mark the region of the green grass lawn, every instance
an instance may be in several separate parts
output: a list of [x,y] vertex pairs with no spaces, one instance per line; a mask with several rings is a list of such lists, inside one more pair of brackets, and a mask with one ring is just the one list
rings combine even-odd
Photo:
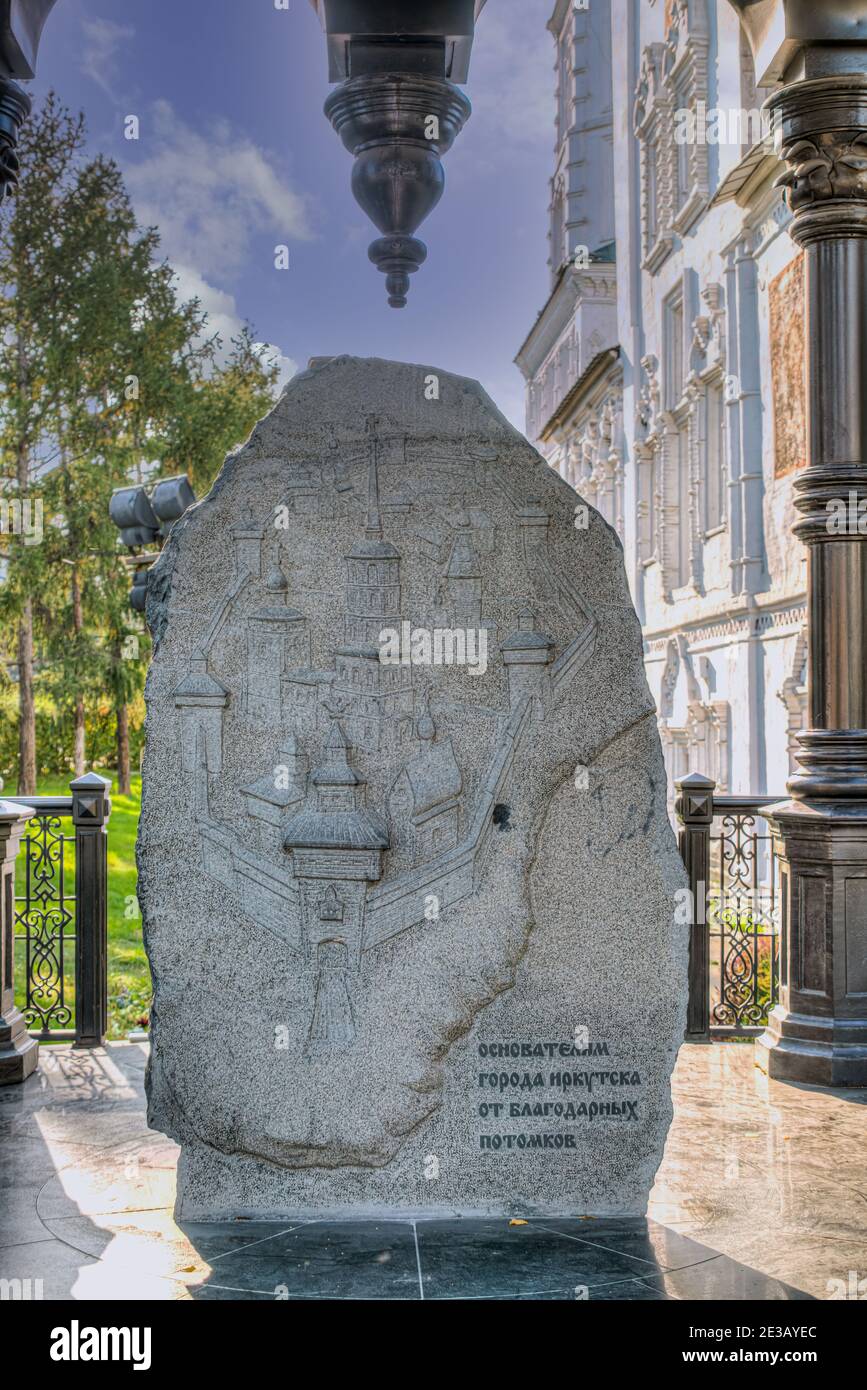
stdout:
[[[151,992],[150,973],[143,946],[141,921],[136,895],[135,843],[141,798],[141,778],[137,774],[132,780],[131,796],[112,795],[112,807],[108,827],[108,959],[109,1039],[123,1038],[149,1016]],[[20,1008],[25,1004],[25,968],[24,945],[20,941],[16,946],[16,998]],[[74,894],[74,847],[69,843],[64,849],[65,892]],[[61,778],[42,779],[38,787],[39,795],[68,794],[68,781]],[[73,1002],[73,962],[70,950],[64,962],[65,993],[67,1002]],[[25,858],[23,849],[18,858],[16,892],[20,894],[24,886]],[[71,819],[63,819],[63,834],[73,834]],[[67,909],[74,913],[74,902],[67,902]]]

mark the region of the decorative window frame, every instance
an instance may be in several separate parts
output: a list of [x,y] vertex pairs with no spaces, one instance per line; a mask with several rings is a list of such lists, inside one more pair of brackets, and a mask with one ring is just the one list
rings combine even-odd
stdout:
[[[694,540],[696,548],[696,570],[701,568],[701,547],[712,536],[726,529],[729,515],[728,483],[729,477],[729,422],[727,417],[726,316],[722,286],[712,281],[699,292],[704,310],[693,319],[690,359],[690,388],[694,404],[693,414],[695,485],[698,502]],[[720,518],[711,528],[707,526],[709,484],[707,438],[708,399],[712,390],[721,392],[722,444],[719,461],[722,477],[720,483]]]
[[[721,286],[709,283],[696,297],[689,270],[684,272],[662,304],[662,372],[657,358],[651,354],[642,359],[642,383],[636,408],[637,512],[638,560],[643,565],[660,564],[663,593],[669,603],[685,591],[703,593],[704,545],[710,535],[716,535],[727,528],[728,420],[723,421],[722,482],[722,516],[711,532],[705,527],[707,486],[706,409],[708,390],[721,390],[725,409],[727,388],[725,311]],[[673,343],[671,310],[675,309],[683,337]],[[700,299],[702,312],[694,313]]]
[[658,561],[660,549],[659,520],[659,443],[658,426],[660,410],[659,369],[658,359],[651,353],[641,359],[642,382],[635,414],[637,476],[637,522],[639,563],[646,566]]
[[799,766],[798,757],[799,747],[798,734],[809,726],[808,690],[807,681],[808,639],[806,625],[800,630],[795,646],[790,671],[777,695],[787,711],[787,724],[786,728],[787,748],[790,775],[794,775]]
[[571,438],[569,449],[571,480],[576,490],[608,521],[622,538],[624,533],[625,471],[621,443],[623,427],[622,414],[622,379],[617,378],[607,389],[603,398],[582,423]]
[[[710,37],[706,0],[672,0],[670,24],[666,40],[666,59],[664,67],[664,80],[671,94],[673,110],[677,111],[676,93],[684,92],[685,108],[696,115],[699,102],[707,103],[709,92],[709,60]],[[709,147],[707,141],[695,139],[688,144],[687,172],[688,190],[682,202],[674,207],[671,224],[675,233],[683,235],[701,213],[710,195],[709,178]],[[673,140],[672,145],[676,165],[678,147]],[[677,181],[675,176],[674,186],[676,203]]]
[[648,44],[644,49],[634,101],[633,127],[640,149],[642,268],[655,275],[673,249],[676,237],[685,235],[705,207],[710,195],[709,150],[707,142],[694,139],[686,146],[686,194],[679,198],[678,177],[682,147],[675,142],[677,101],[697,115],[699,103],[708,103],[710,33],[706,0],[671,0],[669,23],[665,42]]
[[[664,371],[662,384],[664,405],[661,415],[662,449],[660,476],[660,553],[666,597],[671,603],[675,591],[699,587],[696,540],[698,505],[696,474],[696,396],[689,370],[689,345],[687,339],[690,286],[686,272],[666,297],[662,306]],[[679,381],[673,380],[675,359],[679,366]],[[686,510],[681,506],[684,481],[686,496]]]
[[[707,680],[697,678],[686,634],[679,633],[669,639],[661,684],[658,723],[670,784],[677,771],[698,771],[713,779],[718,793],[725,794],[729,791],[731,763],[731,710],[728,701],[715,698]],[[686,679],[686,723],[678,726],[672,723],[675,693],[682,669]]]
[[647,46],[643,53],[633,112],[633,126],[640,150],[642,267],[654,274],[659,269],[673,248],[674,238],[670,227],[674,194],[671,182],[673,171],[671,155],[674,133],[674,119],[672,98],[663,81],[663,70],[666,48],[665,44],[655,43]]
[[568,258],[568,239],[567,226],[568,212],[565,173],[560,169],[551,180],[550,222],[549,233],[550,257],[550,271],[554,282]]

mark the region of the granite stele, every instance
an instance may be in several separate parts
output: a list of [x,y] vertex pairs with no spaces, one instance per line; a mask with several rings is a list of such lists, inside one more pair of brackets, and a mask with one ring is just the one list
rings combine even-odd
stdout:
[[488,1214],[643,1212],[671,1117],[670,1074],[683,1032],[686,990],[686,883],[667,816],[664,765],[618,538],[503,418],[476,382],[422,366],[341,357],[315,360],[225,464],[210,494],[177,524],[149,580],[148,615],[156,646],[147,686],[147,747],[139,844],[140,900],[156,991],[148,1091],[150,1124],[181,1142],[177,1214],[184,1217],[480,1213]]

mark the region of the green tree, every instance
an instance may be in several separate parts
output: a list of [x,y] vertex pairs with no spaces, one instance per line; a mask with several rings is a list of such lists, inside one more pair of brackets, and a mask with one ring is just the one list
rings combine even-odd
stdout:
[[[37,501],[38,478],[59,382],[48,371],[48,346],[55,309],[54,293],[60,269],[56,248],[59,206],[71,183],[84,140],[83,119],[73,120],[50,99],[38,117],[23,128],[20,150],[25,173],[10,212],[0,223],[0,281],[4,290],[0,305],[0,442],[3,460],[4,496],[21,506]],[[16,663],[19,704],[18,790],[22,795],[35,793],[36,774],[34,630],[37,608],[46,611],[49,584],[42,546],[27,544],[21,535],[7,534],[4,540],[6,579],[0,598],[0,616],[14,627],[13,651]]]
[[195,359],[186,379],[181,382],[175,406],[169,417],[169,429],[163,444],[167,471],[187,471],[197,494],[203,495],[214,480],[228,452],[246,439],[254,423],[270,410],[274,402],[280,367],[274,357],[256,343],[250,325],[244,325],[223,355],[224,344],[217,338],[210,343],[207,360]]
[[15,627],[19,717],[19,790],[31,795],[36,780],[36,676],[51,695],[63,724],[71,723],[73,770],[85,768],[87,718],[97,724],[109,699],[114,707],[118,766],[122,789],[129,784],[130,740],[128,707],[141,691],[148,642],[128,605],[129,579],[107,511],[113,488],[144,478],[189,471],[200,493],[210,484],[227,450],[242,440],[273,401],[278,368],[260,352],[248,327],[224,350],[196,300],[181,303],[171,266],[159,260],[158,230],[139,228],[117,164],[101,155],[85,158],[85,125],[50,97],[26,128],[22,144],[22,182],[10,219],[0,231],[0,436],[4,490],[22,499],[38,486],[47,521],[42,545],[26,545],[23,537],[6,538],[7,582],[0,587],[0,619]]

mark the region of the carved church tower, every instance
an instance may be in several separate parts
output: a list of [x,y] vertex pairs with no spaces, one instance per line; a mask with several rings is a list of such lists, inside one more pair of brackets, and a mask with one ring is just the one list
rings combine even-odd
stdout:
[[395,547],[383,538],[378,479],[378,447],[374,421],[369,421],[368,503],[365,536],[347,556],[347,592],[344,645],[336,652],[333,691],[334,708],[344,718],[351,746],[376,753],[384,743],[401,743],[412,736],[412,668],[399,665],[382,665],[379,658],[381,634],[386,629],[400,630],[401,614],[400,554]]
[[350,765],[347,741],[339,721],[333,721],[321,765],[310,775],[314,799],[289,819],[284,832],[284,848],[292,854],[292,869],[301,891],[303,952],[308,969],[316,967],[320,943],[336,939],[346,947],[350,967],[358,969],[363,943],[364,903],[367,884],[377,882],[382,874],[382,854],[389,846],[388,828],[378,813],[366,807],[366,780]]

